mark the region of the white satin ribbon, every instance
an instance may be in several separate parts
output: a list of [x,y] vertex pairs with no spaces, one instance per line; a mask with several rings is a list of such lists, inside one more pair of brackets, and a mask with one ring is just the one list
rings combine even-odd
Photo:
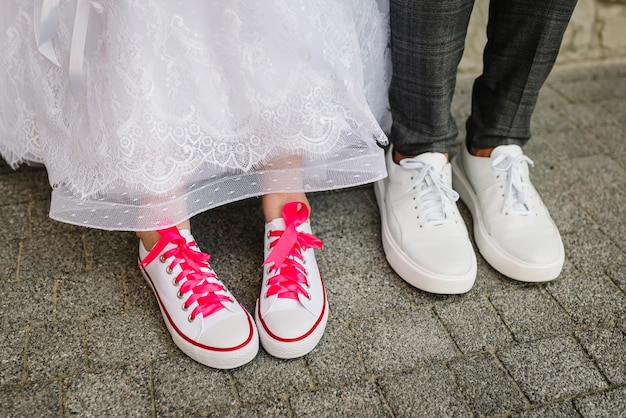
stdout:
[[[69,61],[68,68],[70,89],[74,95],[78,95],[82,91],[83,85],[83,65],[85,54],[85,47],[89,23],[90,11],[92,6],[97,12],[103,11],[101,5],[89,0],[76,0],[76,6],[72,36],[71,40]],[[34,0],[34,27],[37,46],[40,53],[57,66],[61,66],[52,45],[52,40],[57,33],[58,29],[60,0]]]

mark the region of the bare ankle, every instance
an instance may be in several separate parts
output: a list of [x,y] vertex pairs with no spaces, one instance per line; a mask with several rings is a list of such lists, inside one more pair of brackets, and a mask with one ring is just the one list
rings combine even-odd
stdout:
[[[393,161],[397,164],[399,164],[401,160],[408,158],[413,158],[417,155],[405,155],[401,154],[394,149],[393,152]],[[443,154],[446,158],[447,161],[448,159],[448,153],[440,153]]]
[[265,222],[269,222],[275,219],[282,217],[283,206],[287,203],[296,201],[305,203],[310,212],[310,205],[304,192],[298,192],[296,193],[271,193],[262,196],[262,206],[265,219]]
[[494,147],[486,148],[476,148],[472,146],[468,146],[468,150],[471,155],[479,157],[490,157]]

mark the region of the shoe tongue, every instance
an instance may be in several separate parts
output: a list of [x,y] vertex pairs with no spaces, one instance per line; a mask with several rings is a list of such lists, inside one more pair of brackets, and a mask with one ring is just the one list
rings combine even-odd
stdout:
[[491,154],[491,159],[496,158],[501,155],[508,155],[512,157],[516,157],[523,154],[522,148],[517,145],[502,145],[494,148]]
[[276,218],[265,224],[266,225],[266,229],[275,230],[285,230],[286,226],[286,224],[283,218]]
[[441,171],[445,166],[448,162],[444,154],[440,153],[427,152],[429,153],[424,153],[414,157],[414,159],[433,166],[437,171]]

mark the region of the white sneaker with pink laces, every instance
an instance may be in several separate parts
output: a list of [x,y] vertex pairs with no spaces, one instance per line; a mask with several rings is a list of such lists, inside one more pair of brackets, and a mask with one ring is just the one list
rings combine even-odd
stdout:
[[296,358],[309,353],[318,343],[324,332],[328,317],[328,303],[323,283],[315,257],[314,248],[321,248],[323,242],[312,235],[308,218],[309,212],[307,206],[301,202],[290,202],[283,207],[283,218],[275,219],[265,225],[265,258],[261,291],[255,312],[255,316],[262,346],[270,354],[279,358]]
[[188,356],[202,364],[219,369],[228,369],[240,366],[252,360],[258,352],[258,334],[250,314],[241,306],[218,278],[209,264],[210,255],[200,252],[189,230],[178,230],[175,226],[158,231],[162,237],[149,253],[140,240],[139,247],[139,265],[140,269],[156,295],[165,323],[175,344]]

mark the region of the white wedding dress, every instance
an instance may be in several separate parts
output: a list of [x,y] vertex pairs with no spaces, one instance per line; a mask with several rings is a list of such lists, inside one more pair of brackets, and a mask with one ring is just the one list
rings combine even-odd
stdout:
[[64,222],[109,230],[147,230],[173,225],[202,211],[234,201],[271,192],[328,190],[373,182],[386,176],[382,149],[390,123],[387,96],[389,78],[387,0],[4,0],[0,7],[0,154],[13,168],[24,162],[44,163],[52,186],[51,217]]

